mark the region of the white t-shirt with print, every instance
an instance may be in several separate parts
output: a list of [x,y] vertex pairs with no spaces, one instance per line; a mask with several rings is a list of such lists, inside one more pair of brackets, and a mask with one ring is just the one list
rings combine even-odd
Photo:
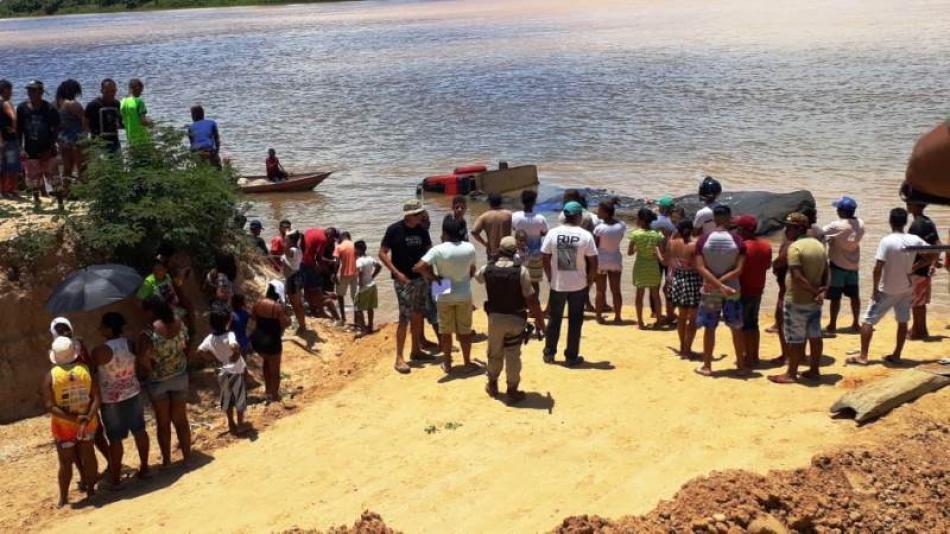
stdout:
[[541,249],[542,253],[551,255],[551,277],[550,284],[553,291],[566,292],[580,291],[588,286],[586,257],[597,256],[598,251],[592,234],[582,228],[576,226],[562,225],[551,231],[545,236]]
[[512,229],[513,233],[523,229],[527,235],[527,242],[528,256],[533,257],[540,255],[540,250],[544,234],[548,232],[548,224],[546,219],[542,214],[536,213],[527,213],[523,211],[518,211],[513,213],[512,218]]
[[910,234],[895,232],[884,237],[881,241],[875,257],[876,260],[885,262],[878,290],[889,295],[902,295],[912,291],[910,276],[917,254],[905,252],[903,247],[912,246],[927,246],[926,242],[918,236]]

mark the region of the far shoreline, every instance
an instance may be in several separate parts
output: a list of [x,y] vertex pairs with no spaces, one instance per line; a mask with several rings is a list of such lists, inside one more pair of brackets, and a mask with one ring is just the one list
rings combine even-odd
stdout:
[[161,3],[155,0],[136,7],[130,8],[120,3],[109,6],[94,4],[66,6],[51,13],[47,13],[42,9],[22,13],[10,12],[4,3],[0,3],[0,20],[41,19],[66,16],[156,12],[165,11],[177,11],[193,9],[211,9],[241,7],[285,7],[295,5],[334,3],[359,0],[167,0]]

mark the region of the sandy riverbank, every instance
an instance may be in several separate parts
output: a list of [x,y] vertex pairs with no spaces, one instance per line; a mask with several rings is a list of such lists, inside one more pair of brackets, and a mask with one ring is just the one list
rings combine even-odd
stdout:
[[[169,471],[147,486],[97,498],[92,505],[60,511],[53,510],[55,458],[44,440],[45,418],[2,427],[6,449],[2,477],[5,493],[16,496],[4,506],[0,522],[7,528],[60,531],[89,527],[136,530],[254,531],[350,524],[365,508],[379,512],[390,526],[408,532],[544,531],[558,525],[564,517],[586,514],[614,517],[646,512],[693,478],[715,470],[742,469],[756,473],[807,466],[816,453],[883,439],[885,423],[857,429],[852,421],[831,419],[826,410],[845,389],[896,371],[877,364],[866,368],[843,367],[844,357],[857,347],[857,336],[845,335],[826,341],[826,378],[820,386],[777,386],[760,377],[740,381],[725,371],[719,378],[702,378],[670,352],[675,333],[641,332],[630,326],[602,326],[588,321],[582,350],[592,364],[579,370],[541,364],[539,343],[527,346],[523,387],[531,394],[523,406],[513,409],[483,395],[483,377],[445,381],[436,366],[417,369],[407,377],[391,372],[392,327],[361,342],[327,346],[320,372],[301,375],[304,387],[326,392],[298,402],[298,408],[261,432],[253,442],[198,442],[206,457],[197,469]],[[926,403],[916,403],[896,412],[947,422],[948,395],[945,390]],[[933,360],[946,354],[946,343],[911,342],[905,354],[912,362]],[[885,354],[893,342],[894,324],[885,322],[876,340],[872,358]],[[777,351],[775,336],[766,336],[764,355]],[[484,362],[485,343],[477,343],[474,356]],[[731,356],[715,365],[724,371],[730,368]],[[287,365],[306,356],[291,352]],[[942,331],[945,321],[933,319],[933,327]],[[721,347],[728,345],[723,331]]]

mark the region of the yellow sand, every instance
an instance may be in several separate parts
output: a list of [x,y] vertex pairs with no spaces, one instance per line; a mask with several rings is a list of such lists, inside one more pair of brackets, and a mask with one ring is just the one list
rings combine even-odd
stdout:
[[[532,394],[524,408],[511,408],[486,397],[483,377],[440,383],[441,371],[434,365],[402,377],[391,370],[391,328],[377,337],[384,354],[365,354],[379,364],[350,386],[263,431],[256,442],[239,443],[213,453],[214,460],[155,492],[100,507],[68,512],[43,528],[65,532],[87,530],[256,532],[351,523],[364,508],[378,511],[392,527],[409,532],[528,532],[549,530],[567,515],[585,513],[616,516],[645,511],[674,493],[685,481],[716,469],[743,468],[757,471],[806,465],[813,453],[846,443],[856,432],[852,421],[831,419],[826,410],[844,389],[867,378],[889,372],[879,365],[859,369],[842,366],[846,353],[857,347],[858,337],[850,335],[827,341],[826,352],[836,361],[824,369],[831,383],[818,387],[772,385],[765,379],[703,378],[693,373],[694,363],[681,361],[666,348],[674,344],[675,332],[640,332],[631,326],[601,326],[590,321],[585,325],[582,353],[601,368],[573,370],[541,363],[539,343],[533,342],[526,350],[523,387]],[[911,343],[905,356],[930,360],[947,352],[944,343]],[[871,359],[891,351],[894,328],[889,319],[878,337]],[[765,336],[764,356],[776,353],[775,336]],[[728,333],[720,331],[720,348],[728,349]],[[718,369],[731,368],[731,356],[715,364]],[[475,356],[484,361],[485,343],[478,343]],[[36,473],[48,478],[50,493],[54,491],[53,473]]]

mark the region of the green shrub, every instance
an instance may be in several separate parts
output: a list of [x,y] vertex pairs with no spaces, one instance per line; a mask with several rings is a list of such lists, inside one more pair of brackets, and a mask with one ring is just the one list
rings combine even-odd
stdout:
[[34,272],[35,267],[40,260],[52,252],[54,248],[59,244],[59,240],[55,232],[47,228],[42,227],[36,228],[23,224],[17,224],[16,229],[16,237],[0,242],[0,262],[7,271],[8,278],[12,280],[20,280],[23,274]]
[[86,214],[69,218],[68,228],[73,232],[75,248],[82,264],[114,261],[145,269],[163,245],[187,253],[198,265],[209,265],[216,252],[234,248],[244,238],[236,221],[240,215],[236,201],[236,174],[232,169],[218,170],[195,157],[183,143],[184,135],[180,129],[163,128],[153,131],[153,142],[149,145],[125,151],[124,156],[110,155],[96,147],[91,150],[85,180],[74,188],[75,195],[86,204]]

